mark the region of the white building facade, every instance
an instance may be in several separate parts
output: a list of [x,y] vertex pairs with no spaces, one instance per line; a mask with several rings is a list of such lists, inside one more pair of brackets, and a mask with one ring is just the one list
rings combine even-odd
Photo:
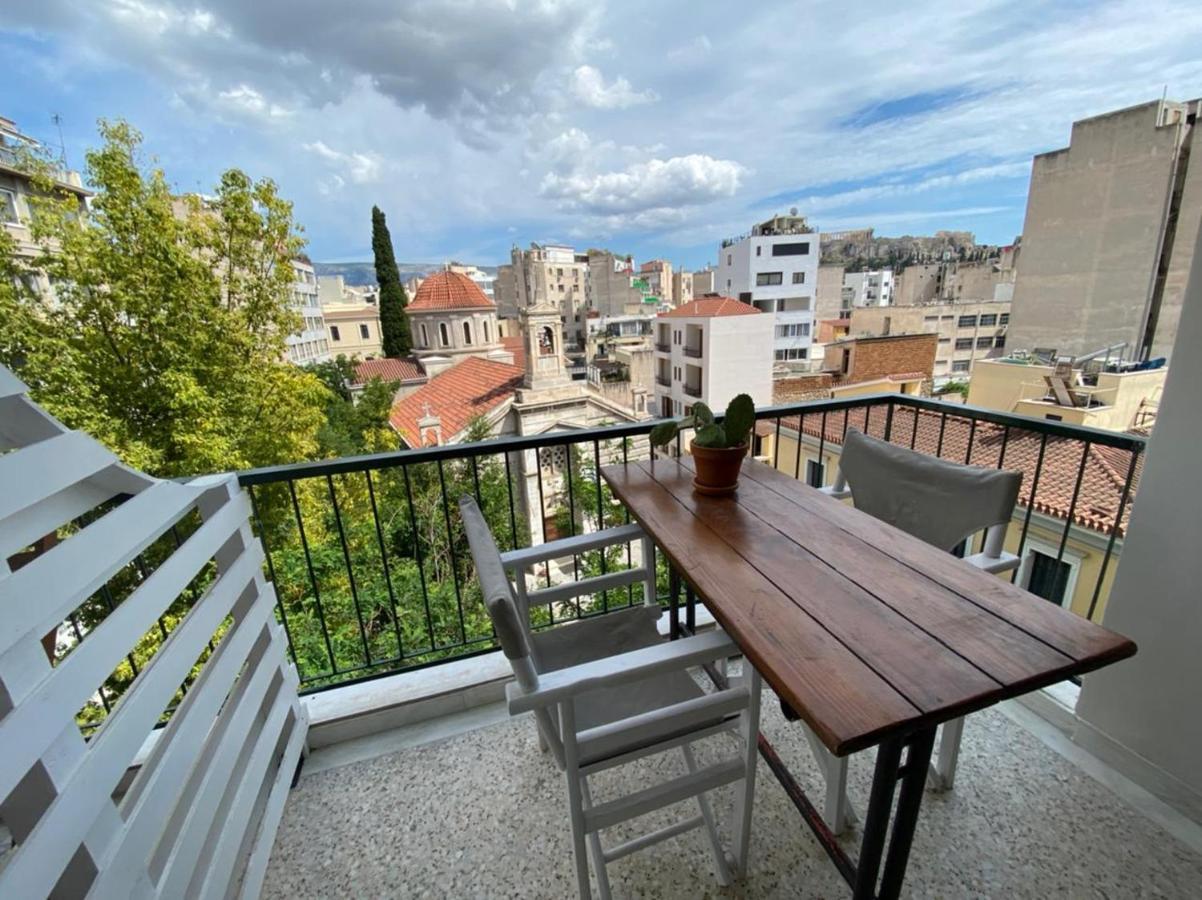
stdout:
[[773,219],[755,226],[750,234],[724,241],[720,247],[714,290],[749,304],[774,316],[774,325],[771,361],[778,363],[809,363],[819,258],[819,234],[806,225],[804,217],[793,215]]
[[286,337],[287,353],[290,362],[299,365],[328,361],[330,357],[327,329],[319,297],[318,280],[313,266],[305,260],[292,260],[294,279],[291,298],[293,308],[302,318],[301,330]]
[[699,399],[720,413],[732,398],[741,393],[749,393],[757,407],[772,403],[772,378],[773,316],[755,307],[727,297],[708,297],[694,300],[658,317],[655,324],[655,414],[664,417],[686,415]]
[[892,305],[894,293],[894,274],[891,268],[845,273],[843,281],[844,297],[844,308],[857,308]]

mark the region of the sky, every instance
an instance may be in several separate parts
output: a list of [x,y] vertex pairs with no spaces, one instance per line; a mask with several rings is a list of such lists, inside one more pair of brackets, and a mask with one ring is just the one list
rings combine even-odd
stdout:
[[531,241],[602,247],[695,268],[715,261],[719,241],[794,205],[821,230],[871,226],[884,236],[970,229],[981,242],[1007,244],[1021,232],[1032,154],[1067,146],[1072,121],[1161,97],[1182,100],[1202,96],[1202,4],[1195,2],[874,2],[725,3],[601,0],[246,0],[0,0],[0,115],[58,147],[57,113],[69,164],[80,169],[100,118],[128,120],[144,134],[146,154],[180,191],[210,191],[227,167],[274,179],[289,199],[316,261],[369,260],[371,205],[385,210],[399,261],[498,264]]

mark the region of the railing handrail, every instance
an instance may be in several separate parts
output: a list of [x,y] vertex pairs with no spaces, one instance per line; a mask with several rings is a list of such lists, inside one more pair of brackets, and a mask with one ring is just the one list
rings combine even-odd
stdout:
[[[235,473],[241,486],[267,484],[295,479],[390,468],[444,460],[480,457],[597,440],[604,441],[644,435],[665,419],[657,418],[626,423],[530,436],[497,437],[483,441],[386,452],[242,470]],[[824,411],[833,411],[885,404],[910,407],[954,416],[959,415],[999,425],[1023,428],[1037,433],[1077,440],[1124,450],[1143,450],[1148,440],[1142,436],[1032,417],[910,395],[890,393],[872,393],[849,398],[820,399],[756,409],[756,420],[779,418]]]

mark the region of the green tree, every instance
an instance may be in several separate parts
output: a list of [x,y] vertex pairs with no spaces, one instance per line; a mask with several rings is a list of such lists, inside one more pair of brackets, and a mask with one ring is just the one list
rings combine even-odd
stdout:
[[[328,392],[317,378],[285,362],[285,336],[300,326],[290,304],[291,260],[302,248],[288,204],[269,180],[254,181],[237,169],[224,173],[211,202],[173,196],[163,171],[146,166],[140,157],[141,134],[127,124],[100,122],[102,146],[86,154],[86,178],[95,192],[87,220],[79,217],[77,200],[57,191],[48,166],[31,163],[31,174],[40,188],[30,229],[41,251],[34,264],[57,285],[54,305],[24,292],[6,291],[0,301],[0,359],[29,384],[33,398],[68,425],[98,437],[130,464],[160,476],[181,476],[289,462],[314,456]],[[11,250],[0,246],[0,269],[12,268]]]
[[383,351],[386,357],[399,357],[407,355],[412,350],[412,340],[408,320],[404,310],[408,303],[405,289],[401,283],[390,235],[385,219],[385,215],[377,206],[372,207],[372,241],[376,274],[379,288],[380,315]]

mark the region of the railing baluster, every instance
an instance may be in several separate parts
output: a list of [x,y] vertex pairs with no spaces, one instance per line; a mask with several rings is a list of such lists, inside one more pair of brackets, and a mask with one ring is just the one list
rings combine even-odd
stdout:
[[511,537],[511,549],[517,549],[516,526],[516,518],[515,513],[510,458],[508,453],[503,453],[506,485],[507,491]]
[[805,431],[804,430],[805,414],[803,411],[799,417],[795,451],[795,467],[794,476],[795,480],[800,480],[800,469],[804,444]]
[[947,412],[941,413],[940,427],[935,455],[937,458],[941,458],[947,420]]
[[470,458],[473,481],[473,487],[474,495],[478,508],[479,506],[483,515],[484,512],[480,486],[478,460],[477,455]]
[[323,638],[330,661],[331,675],[339,675],[339,670],[332,646],[329,634],[323,607],[312,562],[311,552],[308,543],[296,493],[294,480],[288,479],[287,483],[293,509],[297,524],[308,573],[313,591],[316,608]]
[[1108,567],[1126,506],[1128,502],[1135,475],[1140,454],[1138,450],[1133,450],[1126,477],[1114,520],[1111,526],[1107,545],[1088,610],[1087,618],[1092,621],[1100,595],[1101,589]]
[[[547,522],[547,514],[542,474],[541,456],[540,448],[535,447],[535,456],[541,527],[543,543],[548,543]],[[551,587],[550,566],[547,561],[545,568],[547,587]],[[548,602],[548,608],[551,625],[555,620],[552,605]]]
[[331,475],[327,475],[326,480],[344,560],[346,565],[351,594],[366,664],[372,665],[372,657],[361,608],[348,545],[346,538],[341,515]]
[[1065,526],[1062,533],[1058,548],[1056,559],[1057,565],[1062,561],[1068,538],[1073,522],[1073,518],[1092,443],[1087,440],[1084,444],[1081,460],[1078,469],[1069,508],[1067,512]]
[[421,541],[421,536],[418,526],[408,466],[401,465],[406,494],[415,554],[418,569],[428,636],[431,652],[437,648],[437,643],[433,629],[433,620],[430,605],[427,581],[425,576],[423,555]]
[[366,480],[371,508],[388,592],[395,634],[397,642],[397,655],[403,657],[404,653],[396,596],[391,579],[390,567],[387,557],[387,552],[374,491],[370,470],[365,470],[364,474]]
[[1036,500],[1048,439],[1048,435],[1044,433],[1041,437],[1034,474],[1029,491],[1027,508],[1016,553],[1020,561],[1020,565],[1011,571],[1011,584],[1015,583],[1019,572],[1022,567],[1022,561],[1030,523]]
[[[816,469],[818,476],[818,485],[810,485],[817,488],[823,487],[826,482],[824,455],[826,435],[827,413],[824,409],[821,417],[820,426],[820,435],[818,455],[818,461]],[[843,429],[843,434],[845,439],[847,427],[847,414],[845,409]]]
[[[782,416],[777,416],[774,436],[773,451],[773,468],[779,471],[780,447],[780,437],[782,421]],[[797,446],[800,448],[800,441]]]
[[911,438],[909,446],[911,450],[915,449],[919,423],[920,421],[920,411],[916,408],[911,408],[910,412],[912,413],[913,418]]
[[[260,542],[263,547],[269,577],[277,598],[277,604],[288,645],[288,649],[297,671],[298,678],[302,683],[305,679],[304,670],[296,650],[288,618],[279,589],[280,585],[276,577],[272,551],[267,540],[266,529],[260,515],[254,485],[247,485],[246,490],[251,503],[252,513]],[[197,598],[195,585],[192,585],[193,603]],[[181,545],[178,533],[176,537],[177,547]],[[214,649],[210,640],[209,646],[210,652]]]
[[[574,486],[572,473],[574,460],[574,444],[565,444],[564,449],[567,478],[569,514],[569,537],[575,537],[575,517]],[[573,552],[573,574],[574,580],[579,581],[579,574],[578,555]],[[581,614],[581,601],[579,595],[575,600],[577,619]]]
[[970,417],[970,427],[964,464],[971,464],[971,457],[975,439],[976,419]]
[[[604,516],[603,490],[600,472],[601,466],[600,462],[599,441],[594,439],[593,444],[595,487],[597,494],[597,530],[602,532],[606,527]],[[607,574],[606,547],[599,549],[601,574]],[[602,612],[608,612],[608,591],[602,591]],[[626,545],[629,549],[629,541]]]
[[884,440],[888,443],[891,439],[892,428],[894,412],[894,404],[892,400],[890,400],[887,405],[887,410],[884,434]]
[[445,476],[443,462],[439,458],[437,465],[441,496],[448,541],[448,549],[450,560],[452,579],[455,595],[461,642],[466,642],[466,631],[462,600],[462,595],[459,582],[459,571],[453,531],[450,515],[450,505],[446,487]]

